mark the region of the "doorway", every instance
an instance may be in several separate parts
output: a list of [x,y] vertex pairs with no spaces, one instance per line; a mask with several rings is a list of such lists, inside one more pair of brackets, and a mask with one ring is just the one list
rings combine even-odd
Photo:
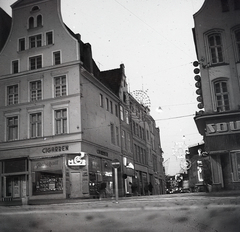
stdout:
[[78,172],[73,172],[71,173],[70,173],[71,189],[70,197],[72,198],[76,198],[81,197],[83,196],[82,189],[82,173]]
[[18,198],[22,197],[22,194],[24,190],[25,192],[25,187],[23,183],[24,181],[24,176],[6,176],[5,179],[5,196],[3,197],[10,198]]

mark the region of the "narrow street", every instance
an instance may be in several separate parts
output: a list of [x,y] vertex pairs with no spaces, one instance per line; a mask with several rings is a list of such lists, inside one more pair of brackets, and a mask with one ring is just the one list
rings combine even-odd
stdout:
[[110,232],[157,232],[161,231],[168,232],[184,232],[188,231],[211,232],[234,232],[239,231],[240,225],[239,217],[240,213],[240,195],[219,195],[187,193],[188,194],[173,194],[169,195],[153,196],[121,198],[117,204],[114,199],[92,200],[75,200],[59,203],[53,203],[37,205],[13,206],[0,206],[0,232],[19,232],[64,232],[68,231],[77,232],[101,232],[105,231]]

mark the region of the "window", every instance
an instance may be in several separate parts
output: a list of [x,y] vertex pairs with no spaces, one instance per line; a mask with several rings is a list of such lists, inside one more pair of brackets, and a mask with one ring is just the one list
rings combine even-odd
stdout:
[[29,25],[28,23],[29,29],[35,28],[34,27],[34,19],[35,18],[31,17],[29,19]]
[[118,145],[120,145],[119,142],[119,129],[120,128],[116,127],[116,145],[120,146]]
[[120,106],[120,118],[123,122],[124,120],[124,115],[123,108],[124,107]]
[[43,26],[42,25],[42,15],[38,15],[37,18],[37,27]]
[[38,6],[34,6],[31,10],[32,12],[40,10],[39,9],[39,7]]
[[8,117],[7,120],[7,140],[17,140],[18,138],[18,116],[13,116],[15,117]]
[[111,100],[110,103],[110,111],[113,115],[113,104]]
[[12,71],[13,75],[14,73],[18,73],[19,71],[19,64],[18,60],[14,60],[16,61],[12,61]]
[[222,11],[225,12],[229,11],[229,5],[228,0],[221,0],[222,7]]
[[213,34],[208,36],[209,48],[211,59],[211,63],[214,64],[223,62],[223,57],[221,36],[218,32],[217,34]]
[[21,38],[20,40],[19,38],[19,51],[24,51],[25,49],[25,38]]
[[30,70],[34,70],[37,69],[42,68],[42,56],[34,56],[36,57],[31,57],[29,58]]
[[127,146],[126,141],[126,134],[125,130],[122,130],[122,145],[123,149],[127,150],[126,149]]
[[100,99],[100,106],[103,107],[103,95],[101,94],[99,95]]
[[60,51],[55,51],[57,52],[53,52],[53,55],[54,65],[57,65],[61,63],[60,55]]
[[240,58],[240,30],[236,30],[238,31],[235,31],[235,39],[237,47],[237,58],[239,62]]
[[67,133],[67,109],[62,109],[58,110],[55,110],[55,132],[56,136],[58,134],[62,134]]
[[47,32],[46,35],[46,45],[50,45],[53,44],[53,32]]
[[42,35],[40,34],[38,35],[37,35],[29,37],[29,48],[41,47],[42,45]]
[[119,105],[115,104],[115,114],[117,118],[118,116],[118,106]]
[[66,94],[66,77],[65,75],[63,76],[56,77],[54,78],[55,90],[55,97],[65,96]]
[[42,98],[42,88],[41,81],[40,80],[36,81],[30,82],[30,101],[34,101],[41,100]]
[[234,0],[234,9],[236,10],[240,10],[240,1],[238,0]]
[[129,123],[129,113],[126,109],[125,111],[125,120],[128,125]]
[[109,101],[107,97],[106,100],[106,110],[109,111]]
[[13,86],[8,86],[7,89],[7,104],[10,105],[17,104],[18,102],[18,85],[11,85]]
[[233,168],[233,181],[240,181],[240,152],[235,152],[237,153],[231,153],[232,162]]
[[111,143],[114,144],[115,144],[115,139],[114,126],[111,122],[110,124],[111,136]]
[[42,136],[42,114],[40,113],[32,113],[34,114],[30,114],[30,136],[31,138],[40,137]]
[[127,133],[127,139],[126,137],[127,141],[127,150],[130,151],[131,151],[131,140],[130,133]]
[[223,81],[218,82],[214,83],[214,90],[215,94],[216,102],[217,111],[219,112],[226,111],[230,110],[229,101],[228,91],[227,86],[227,82]]

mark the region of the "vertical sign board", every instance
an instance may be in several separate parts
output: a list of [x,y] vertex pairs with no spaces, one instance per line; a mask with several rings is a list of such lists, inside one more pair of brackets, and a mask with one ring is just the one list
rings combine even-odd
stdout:
[[118,179],[117,170],[120,166],[120,164],[119,160],[115,159],[112,161],[112,167],[114,168],[115,182],[115,193],[116,203],[118,203]]

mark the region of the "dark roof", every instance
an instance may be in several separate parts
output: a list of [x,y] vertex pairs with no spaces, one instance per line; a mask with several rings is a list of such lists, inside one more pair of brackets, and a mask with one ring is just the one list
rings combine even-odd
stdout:
[[3,47],[6,42],[10,32],[12,20],[12,19],[0,6],[0,51],[1,51]]

